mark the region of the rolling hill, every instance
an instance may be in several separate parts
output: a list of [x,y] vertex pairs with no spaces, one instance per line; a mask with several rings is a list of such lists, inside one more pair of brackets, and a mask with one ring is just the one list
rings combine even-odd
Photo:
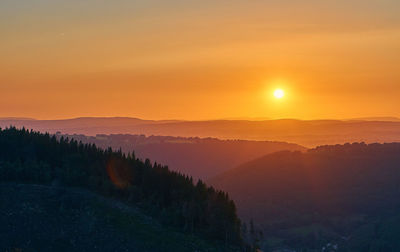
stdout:
[[[400,205],[400,143],[384,144],[372,144],[357,143],[341,145],[317,147],[304,153],[298,152],[281,152],[270,154],[242,165],[236,168],[219,175],[208,182],[216,187],[227,191],[237,204],[239,216],[245,220],[253,219],[265,233],[266,243],[300,249],[316,249],[320,250],[328,243],[338,245],[344,251],[398,251],[400,248],[398,243],[388,242],[400,238],[399,233],[393,235],[389,238],[388,230],[396,230],[400,227],[398,221]],[[395,221],[393,225],[389,226],[390,220]],[[361,246],[367,250],[361,250]]]
[[93,143],[100,147],[104,148],[111,147],[116,150],[121,148],[123,152],[128,153],[133,151],[137,157],[144,159],[148,158],[153,161],[167,165],[172,170],[191,176],[196,179],[207,179],[246,162],[273,152],[285,150],[298,151],[305,151],[305,148],[296,144],[292,144],[280,142],[233,140],[222,140],[210,138],[189,138],[175,137],[132,135],[123,134],[117,135],[98,135],[94,136],[76,135],[63,135],[57,134],[58,139],[62,136],[71,138],[84,143]]

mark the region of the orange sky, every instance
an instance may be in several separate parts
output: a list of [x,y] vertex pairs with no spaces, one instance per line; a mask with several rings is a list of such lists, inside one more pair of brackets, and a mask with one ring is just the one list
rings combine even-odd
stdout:
[[[186,1],[68,0],[2,0],[0,4],[0,117],[16,116],[48,119],[84,116],[130,116],[153,119],[206,119],[248,117],[313,119],[318,118],[348,118],[370,116],[400,116],[400,2],[396,0],[300,1],[293,0],[249,1]],[[278,101],[272,95],[274,88],[284,88],[286,96]]]

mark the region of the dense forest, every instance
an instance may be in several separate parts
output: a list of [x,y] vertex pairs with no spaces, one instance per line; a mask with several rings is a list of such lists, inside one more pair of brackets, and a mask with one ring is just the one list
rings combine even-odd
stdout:
[[286,247],[299,250],[305,249],[319,251],[328,245],[336,247],[332,251],[400,251],[400,183],[400,143],[375,144],[356,143],[350,144],[317,147],[305,153],[288,151],[275,153],[253,161],[220,175],[209,182],[217,188],[227,191],[234,200],[238,208],[239,215],[243,220],[252,219],[265,234],[264,248]]
[[139,207],[164,224],[187,233],[197,234],[207,239],[218,240],[227,244],[242,246],[241,223],[237,216],[234,202],[230,200],[227,194],[207,186],[201,180],[194,184],[192,178],[170,170],[166,167],[156,163],[152,164],[148,159],[144,161],[137,159],[133,153],[125,154],[120,151],[114,151],[110,148],[104,150],[97,147],[93,144],[84,144],[72,139],[64,138],[59,139],[50,135],[11,127],[7,129],[0,130],[0,181],[58,186],[79,187],[87,189],[107,197],[114,198]]

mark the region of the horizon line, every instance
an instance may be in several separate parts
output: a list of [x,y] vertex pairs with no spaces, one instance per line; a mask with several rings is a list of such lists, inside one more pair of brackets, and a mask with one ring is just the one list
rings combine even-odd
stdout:
[[342,118],[322,118],[304,119],[292,117],[273,118],[265,117],[229,117],[221,118],[199,119],[152,119],[144,118],[133,116],[80,116],[74,117],[52,118],[39,118],[27,117],[9,116],[0,117],[0,120],[9,120],[32,121],[65,121],[69,120],[90,119],[130,119],[146,121],[167,122],[193,122],[216,121],[275,121],[285,120],[308,121],[390,121],[400,121],[400,117],[394,116],[370,116],[364,117]]

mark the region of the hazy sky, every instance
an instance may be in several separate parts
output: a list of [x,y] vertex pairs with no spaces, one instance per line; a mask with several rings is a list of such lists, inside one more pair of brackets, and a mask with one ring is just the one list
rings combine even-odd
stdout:
[[[83,116],[132,116],[153,119],[202,119],[252,117],[316,119],[320,118],[346,118],[370,116],[400,116],[400,0],[346,0],[324,1],[275,0],[183,1],[148,0],[142,1],[112,0],[0,0],[0,116],[18,116],[50,119]],[[271,96],[275,88],[283,88],[287,95],[279,101]]]

